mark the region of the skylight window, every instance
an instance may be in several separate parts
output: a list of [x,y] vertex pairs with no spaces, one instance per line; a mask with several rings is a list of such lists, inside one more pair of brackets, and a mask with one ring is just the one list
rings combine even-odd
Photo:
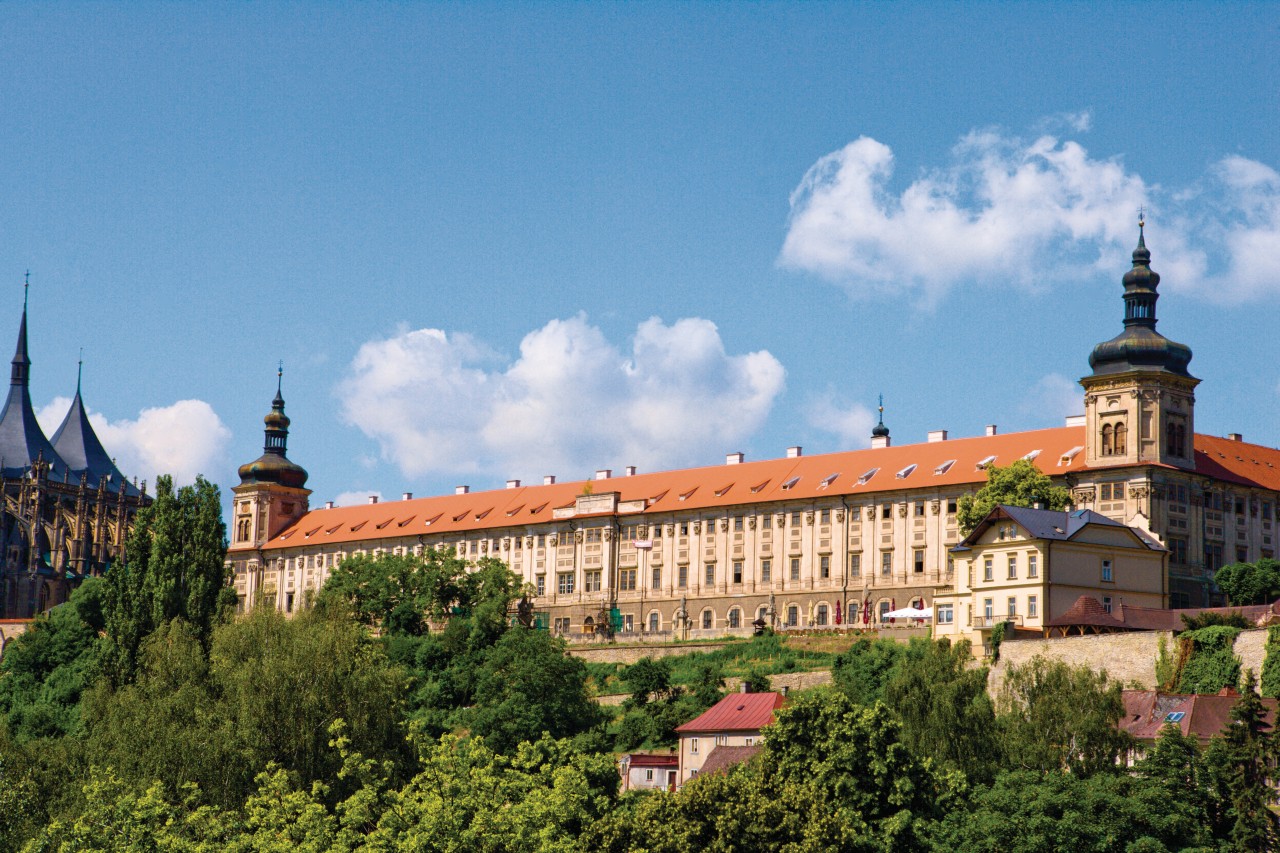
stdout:
[[975,466],[977,470],[983,470],[990,466],[994,462],[997,457],[996,455],[990,455],[979,461]]
[[1083,446],[1075,446],[1063,453],[1058,462],[1058,466],[1069,466],[1075,457],[1077,455],[1084,449]]
[[791,490],[799,481],[801,477],[797,476],[789,479],[782,484],[781,487],[782,490]]
[[864,485],[877,474],[879,470],[878,466],[865,472],[857,479],[857,485]]
[[827,489],[839,476],[839,472],[836,472],[829,475],[820,482],[819,489]]
[[956,459],[951,459],[942,463],[934,469],[934,475],[941,475],[947,473],[955,463]]
[[894,475],[898,479],[904,479],[909,476],[917,469],[917,463],[912,463],[899,471]]
[[1040,449],[1035,449],[1026,454],[1021,458],[1027,461],[1031,461],[1035,459],[1040,455],[1041,451]]
[[1165,718],[1165,723],[1178,723],[1182,721],[1185,716],[1186,712],[1180,711],[1168,713]]

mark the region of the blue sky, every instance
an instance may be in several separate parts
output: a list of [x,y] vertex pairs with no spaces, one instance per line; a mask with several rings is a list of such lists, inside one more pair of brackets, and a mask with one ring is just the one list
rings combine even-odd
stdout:
[[6,5],[0,8],[0,282],[0,330],[17,327],[23,273],[30,268],[33,395],[56,425],[74,388],[77,351],[85,347],[85,395],[107,444],[128,471],[151,479],[158,468],[235,484],[235,466],[258,455],[277,359],[284,359],[292,457],[309,469],[315,502],[369,492],[426,494],[612,468],[716,464],[731,450],[769,458],[798,443],[812,453],[865,445],[878,393],[898,444],[943,427],[955,436],[1054,425],[1076,410],[1090,346],[1120,330],[1120,281],[1136,236],[1136,207],[1146,204],[1154,268],[1163,275],[1160,330],[1194,348],[1199,430],[1280,445],[1280,373],[1269,356],[1280,286],[1280,11],[1274,4],[259,4]]

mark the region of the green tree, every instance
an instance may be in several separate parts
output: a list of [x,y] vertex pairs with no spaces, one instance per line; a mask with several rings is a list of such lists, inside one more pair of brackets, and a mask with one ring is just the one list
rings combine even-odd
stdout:
[[1280,823],[1270,806],[1274,798],[1271,784],[1274,774],[1272,767],[1275,755],[1274,738],[1264,720],[1265,710],[1256,689],[1255,674],[1249,669],[1239,699],[1232,708],[1230,724],[1223,735],[1214,737],[1205,761],[1219,780],[1219,791],[1223,801],[1223,823],[1233,851],[1274,851],[1280,843]]
[[1239,606],[1270,603],[1280,597],[1280,563],[1271,558],[1263,558],[1255,563],[1239,562],[1225,565],[1214,574],[1214,582],[1227,597],[1232,605]]
[[483,738],[490,749],[503,754],[513,753],[521,741],[536,741],[544,732],[555,738],[569,737],[589,730],[602,722],[601,710],[586,690],[586,666],[582,661],[569,655],[564,640],[539,630],[515,629],[507,632],[488,651],[478,671],[473,705],[461,716],[473,734]]
[[28,630],[7,645],[0,667],[0,708],[12,737],[19,742],[80,732],[80,698],[98,677],[102,644],[99,634],[103,627],[102,599],[104,581],[98,577],[85,580],[66,603],[37,618]]
[[855,703],[869,705],[883,699],[884,691],[905,651],[905,646],[889,639],[859,637],[846,652],[836,657],[832,670],[833,683]]
[[680,691],[672,682],[672,672],[670,662],[666,658],[655,659],[651,657],[646,657],[625,668],[621,674],[631,693],[630,700],[632,707],[641,707],[647,704],[651,698],[659,701],[672,698]]
[[997,700],[997,725],[1001,736],[1004,759],[1012,768],[1050,772],[1065,770],[1084,776],[1099,772],[1114,772],[1121,757],[1130,745],[1130,737],[1117,726],[1124,711],[1121,684],[1087,667],[1072,667],[1065,663],[1036,656],[1021,667],[1009,667]]
[[1240,685],[1241,660],[1234,652],[1234,642],[1242,629],[1227,625],[1213,625],[1179,634],[1180,657],[1178,691],[1184,693],[1216,693],[1226,687],[1234,689]]
[[1070,495],[1067,489],[1053,484],[1051,479],[1040,471],[1031,460],[1019,459],[1004,467],[991,466],[987,468],[987,483],[973,495],[964,495],[959,500],[957,518],[962,535],[966,535],[998,505],[1029,507],[1039,504],[1050,510],[1064,510],[1070,503]]
[[104,619],[111,646],[110,673],[117,682],[134,677],[138,652],[145,637],[170,620],[180,618],[187,622],[207,650],[214,626],[228,613],[235,594],[227,585],[226,553],[226,530],[221,515],[221,499],[218,487],[198,476],[195,483],[175,490],[171,476],[159,476],[154,501],[138,513],[126,542],[125,558],[107,573]]
[[972,781],[989,781],[998,769],[1000,753],[993,705],[987,691],[987,668],[974,666],[969,641],[963,640],[953,646],[947,639],[933,641],[916,638],[911,640],[884,690],[884,702],[903,720],[902,741],[917,755],[930,756],[940,763],[961,770]]

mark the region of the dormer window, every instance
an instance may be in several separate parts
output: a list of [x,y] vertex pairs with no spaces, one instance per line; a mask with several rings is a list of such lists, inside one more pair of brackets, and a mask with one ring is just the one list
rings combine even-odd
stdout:
[[1084,449],[1083,446],[1075,446],[1062,454],[1058,461],[1058,465],[1062,467],[1069,466],[1077,455]]
[[1040,455],[1041,451],[1040,449],[1034,449],[1020,458],[1027,461],[1033,461]]
[[877,474],[880,468],[876,467],[868,470],[859,477],[857,481],[857,485],[864,485]]
[[917,464],[913,463],[898,471],[895,475],[896,479],[904,479],[914,472],[917,467]]
[[976,463],[976,467],[975,465],[976,470],[984,470],[994,463],[997,457],[996,455],[990,455]]
[[818,488],[823,489],[828,488],[839,476],[838,472],[829,475],[821,481]]
[[789,479],[781,485],[781,490],[790,490],[798,484],[801,477],[797,476]]
[[942,463],[934,469],[934,475],[942,475],[947,473],[951,468],[955,464],[956,460],[952,459]]

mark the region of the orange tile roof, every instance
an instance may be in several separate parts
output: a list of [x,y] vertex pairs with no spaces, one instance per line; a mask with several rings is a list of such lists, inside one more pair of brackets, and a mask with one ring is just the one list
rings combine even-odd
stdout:
[[[1034,463],[1051,477],[1084,471],[1084,426],[1070,426],[1003,434],[685,469],[611,478],[519,487],[311,511],[265,545],[269,549],[403,537],[416,534],[463,533],[479,530],[515,528],[552,521],[557,508],[571,507],[588,486],[597,494],[617,492],[619,503],[636,502],[634,513],[621,506],[617,515],[642,518],[678,512],[782,502],[810,503],[819,498],[844,496],[853,499],[887,493],[976,487],[986,480],[983,462],[1003,466],[1035,452]],[[1223,438],[1195,436],[1197,472],[1217,479],[1280,491],[1280,450]]]

